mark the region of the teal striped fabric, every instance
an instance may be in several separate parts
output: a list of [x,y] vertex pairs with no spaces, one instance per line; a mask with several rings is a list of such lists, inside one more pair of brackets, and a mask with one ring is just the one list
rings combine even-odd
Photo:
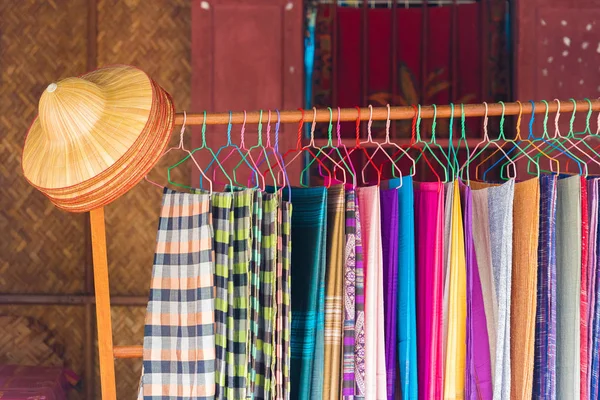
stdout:
[[[291,398],[305,400],[323,398],[324,337],[324,296],[325,254],[327,194],[325,187],[291,188],[291,194],[293,207],[291,237],[294,247],[303,251],[292,251],[291,272],[292,285],[291,290],[292,318],[290,344],[291,348],[291,374],[294,378],[291,382]],[[284,189],[283,198],[287,198],[289,189]]]

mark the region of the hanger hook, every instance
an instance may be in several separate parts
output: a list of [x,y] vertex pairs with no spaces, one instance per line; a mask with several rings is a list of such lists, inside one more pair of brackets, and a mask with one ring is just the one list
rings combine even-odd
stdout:
[[271,111],[269,108],[268,112],[268,116],[266,134],[266,144],[267,148],[270,148],[271,146],[271,142],[270,138],[271,134]]
[[[419,141],[421,140],[420,131],[421,113],[421,106],[419,103],[417,106],[417,111],[416,128],[416,132],[418,140]],[[433,136],[433,138],[435,142],[435,138]]]
[[371,104],[369,104],[369,119],[367,127],[368,137],[368,142],[372,142],[372,134],[371,130],[372,122],[373,108]]
[[543,123],[543,129],[544,131],[542,137],[547,139],[549,138],[547,130],[547,126],[549,111],[549,105],[547,101],[545,100],[540,100],[544,103],[545,107],[545,113]]
[[227,131],[227,146],[231,146],[232,144],[231,139],[232,121],[232,112],[230,109],[229,113],[229,117]]
[[338,147],[341,146],[341,126],[340,122],[341,114],[341,109],[338,105],[337,110],[337,123],[336,127],[337,139],[337,145]]
[[279,151],[279,133],[281,120],[280,115],[280,111],[277,109],[275,109],[275,110],[277,114],[277,121],[275,131],[275,149],[278,153]]
[[557,102],[557,110],[555,118],[555,130],[554,139],[562,137],[560,134],[559,125],[559,120],[560,114],[561,104],[560,100],[556,99],[553,100]]
[[309,143],[311,147],[315,147],[314,144],[314,134],[316,126],[317,108],[313,106],[313,119],[310,132],[310,141]]
[[576,116],[577,108],[577,103],[575,99],[571,98],[570,100],[573,104],[573,110],[572,115],[570,121],[569,133],[568,133],[567,137],[571,137],[571,139],[574,135],[574,131],[573,127]]
[[[600,135],[600,112],[598,113],[597,124],[597,130],[596,134],[597,136]],[[600,97],[598,98],[596,99],[600,99]]]
[[535,119],[535,102],[532,100],[530,100],[531,105],[532,107],[532,111],[530,120],[529,125],[529,134],[528,139],[530,139],[530,140],[534,138],[533,133],[533,126]]
[[331,107],[328,107],[329,115],[328,135],[328,138],[327,147],[333,147],[332,139],[333,119],[333,112]]
[[499,101],[502,107],[502,110],[500,122],[500,128],[499,139],[505,139],[504,129],[505,113],[505,104],[503,101]]
[[202,135],[202,147],[206,147],[206,123],[207,113],[205,109],[203,112],[203,119],[201,135]]
[[390,143],[390,131],[391,119],[390,121],[391,113],[391,108],[389,103],[385,106],[387,106],[387,111],[386,130],[386,134],[385,141],[386,143]]
[[359,106],[355,106],[358,115],[356,121],[356,143],[356,147],[360,147],[360,125],[361,117],[360,115],[361,111]]
[[516,139],[521,140],[522,140],[520,132],[520,127],[522,116],[523,109],[522,104],[519,100],[515,101],[518,103],[519,107],[519,112],[516,124]]
[[584,98],[584,100],[588,102],[588,112],[586,118],[586,124],[585,133],[591,135],[590,125],[590,121],[592,113],[592,104],[590,99],[588,98]]
[[243,111],[244,115],[242,127],[240,133],[240,147],[243,149],[245,149],[245,130],[247,118],[247,114],[246,110]]
[[485,107],[485,111],[483,123],[484,124],[483,128],[484,132],[484,141],[489,141],[488,128],[488,103],[484,101],[483,103]]
[[184,116],[183,117],[183,123],[180,132],[180,138],[179,147],[180,149],[184,149],[184,136],[186,125],[187,115],[185,109],[183,112]]

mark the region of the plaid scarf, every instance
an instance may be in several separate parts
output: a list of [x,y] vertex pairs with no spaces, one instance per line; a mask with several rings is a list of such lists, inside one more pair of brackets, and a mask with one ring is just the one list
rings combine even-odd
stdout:
[[278,400],[288,400],[290,397],[290,357],[291,303],[291,226],[292,205],[288,202],[282,202],[278,214],[278,229],[277,282],[276,299],[277,303],[276,314],[276,321],[275,342],[276,346],[275,383],[275,398]]
[[143,353],[143,372],[138,399],[213,399],[215,394],[215,351],[213,278],[214,268],[212,255],[211,232],[209,221],[209,196],[205,194],[178,193],[165,187],[158,229],[150,295],[145,322]]

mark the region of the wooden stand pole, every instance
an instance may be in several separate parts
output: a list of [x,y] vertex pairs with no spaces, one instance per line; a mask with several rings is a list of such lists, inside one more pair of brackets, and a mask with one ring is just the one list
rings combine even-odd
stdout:
[[111,315],[107,255],[104,212],[103,207],[90,211],[90,218],[94,275],[94,281],[96,301],[96,310],[100,374],[102,397],[103,400],[116,400],[116,387],[114,366]]

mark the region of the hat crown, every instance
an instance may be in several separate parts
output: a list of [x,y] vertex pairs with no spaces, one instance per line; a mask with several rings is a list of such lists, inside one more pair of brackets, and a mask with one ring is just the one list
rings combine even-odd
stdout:
[[50,141],[60,141],[73,142],[86,135],[93,130],[94,126],[100,118],[106,106],[106,97],[101,87],[90,81],[79,78],[68,78],[56,83],[50,84],[41,96],[39,104],[39,119],[45,133]]

